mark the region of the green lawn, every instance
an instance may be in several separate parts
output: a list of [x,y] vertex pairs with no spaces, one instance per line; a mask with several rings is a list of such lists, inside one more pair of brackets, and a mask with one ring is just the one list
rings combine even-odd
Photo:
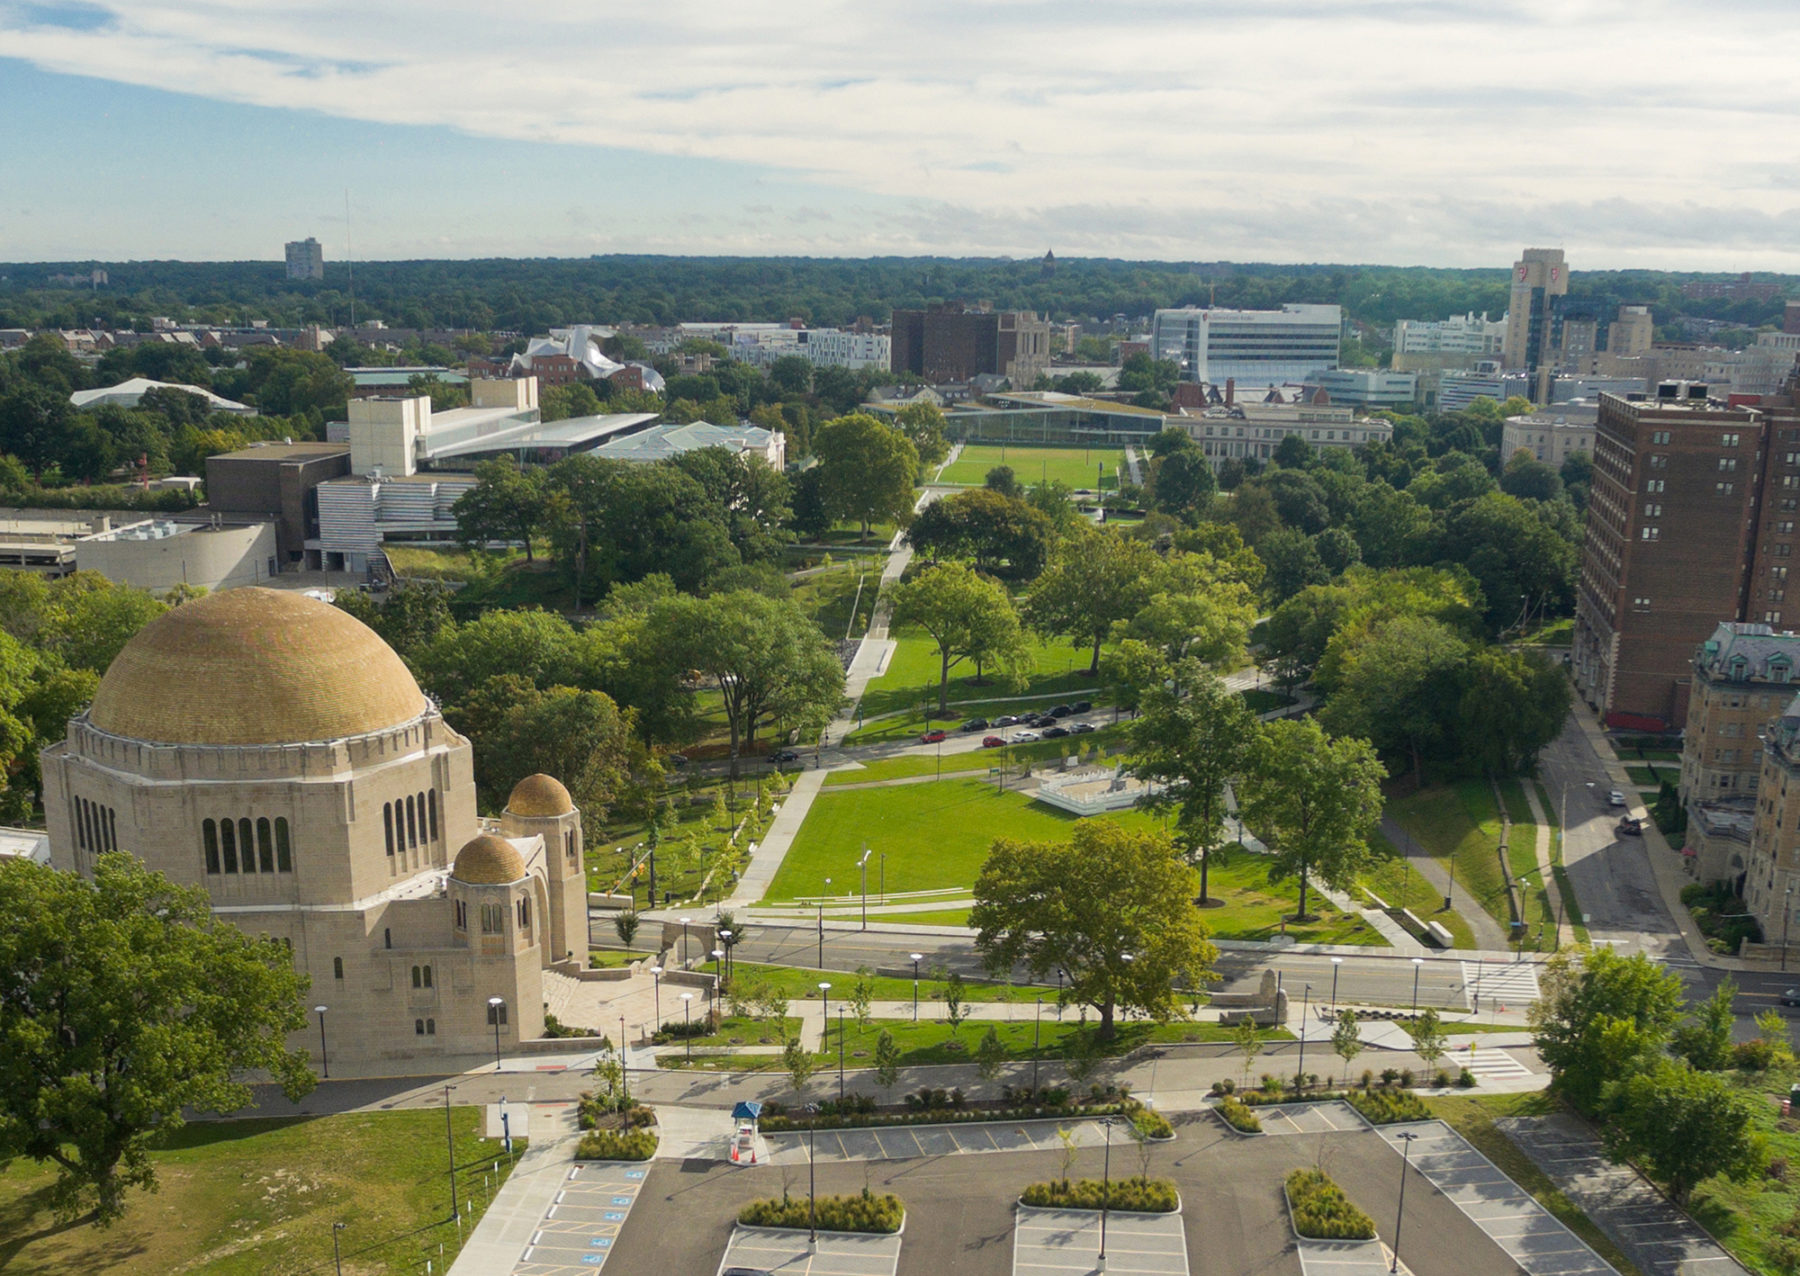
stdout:
[[[886,879],[889,892],[971,887],[996,837],[1065,841],[1076,819],[1017,792],[999,792],[983,779],[963,779],[893,787],[820,792],[766,896],[770,902],[815,896],[825,890],[824,878],[832,877],[831,895],[851,896],[861,882],[854,866],[864,843],[887,855]],[[1236,850],[1215,860],[1210,876],[1210,891],[1228,902],[1202,914],[1209,931],[1225,939],[1271,939],[1282,933],[1282,918],[1298,902],[1295,882],[1270,883],[1267,858]],[[1384,942],[1358,913],[1342,914],[1326,908],[1317,922],[1288,927],[1285,933],[1302,942],[1379,944]],[[1158,821],[1143,812],[1131,811],[1112,817],[1127,825],[1148,826]],[[925,924],[961,924],[938,915],[911,918]]]
[[1410,910],[1423,921],[1437,921],[1451,931],[1455,949],[1472,949],[1476,947],[1473,934],[1465,918],[1453,910],[1447,912],[1442,909],[1442,896],[1434,886],[1415,870],[1410,869],[1404,856],[1378,833],[1371,841],[1372,862],[1362,875],[1361,881],[1390,906]]
[[1388,803],[1388,812],[1405,828],[1418,847],[1453,866],[1455,884],[1452,907],[1466,905],[1470,896],[1509,933],[1511,918],[1504,881],[1496,850],[1500,840],[1500,823],[1490,787],[1485,780],[1464,780],[1445,785],[1431,786]]
[[[1773,1273],[1784,1269],[1769,1249],[1784,1224],[1789,1224],[1800,1209],[1800,1181],[1790,1174],[1783,1180],[1764,1174],[1739,1184],[1716,1178],[1706,1180],[1694,1190],[1689,1208],[1696,1219],[1750,1269]],[[1800,1132],[1793,1121],[1780,1119],[1777,1098],[1786,1094],[1794,1070],[1774,1070],[1760,1077],[1738,1073],[1721,1073],[1752,1098],[1753,1126],[1765,1141],[1771,1159],[1791,1166],[1800,1156]]]
[[1658,790],[1661,780],[1667,779],[1671,784],[1679,784],[1680,766],[1677,760],[1654,765],[1628,765],[1626,769],[1632,783],[1642,789]]
[[[739,961],[733,964],[734,978],[742,980],[752,976],[783,991],[792,999],[818,999],[817,983],[822,980],[833,983],[833,1001],[843,998],[856,978],[853,972],[773,965]],[[1046,986],[1018,986],[971,978],[964,981],[966,999],[972,1002],[1030,1001],[1046,993]],[[910,1000],[913,994],[912,978],[871,974],[872,998],[879,1001]],[[946,985],[945,981],[932,977],[932,964],[922,964],[919,994],[922,1001],[932,1001],[940,998]],[[1051,984],[1047,991],[1053,997],[1056,989]]]
[[161,1187],[157,1194],[132,1193],[124,1219],[105,1232],[85,1224],[64,1229],[55,1225],[46,1198],[52,1173],[22,1158],[5,1164],[0,1175],[0,1269],[63,1276],[94,1272],[156,1274],[203,1270],[209,1273],[332,1272],[332,1223],[347,1224],[339,1235],[346,1272],[422,1272],[428,1256],[439,1273],[446,1270],[499,1184],[488,1177],[499,1157],[499,1181],[510,1171],[498,1141],[477,1137],[483,1112],[475,1107],[453,1108],[460,1199],[466,1216],[460,1230],[451,1222],[445,1118],[440,1109],[190,1124],[174,1136],[170,1147],[152,1154]]
[[461,586],[451,596],[452,611],[461,619],[470,619],[487,610],[538,607],[554,611],[572,609],[575,599],[571,584],[549,559],[540,556],[528,564],[521,549],[501,552],[469,551],[414,546],[392,545],[384,547],[398,576],[457,583]]
[[[841,562],[795,583],[791,593],[792,600],[805,611],[832,641],[861,637],[866,631],[871,618],[878,588],[880,569],[879,562]],[[852,604],[856,613],[852,619]]]
[[[985,777],[990,768],[1006,766],[1015,774],[1022,763],[1047,761],[1060,758],[1065,747],[1073,757],[1082,750],[1097,747],[1110,753],[1124,745],[1124,730],[1121,726],[1104,728],[1080,736],[945,756],[942,760],[943,773],[976,772]],[[881,760],[865,764],[862,768],[828,773],[824,784],[829,787],[935,774],[940,760],[930,753]]]
[[[850,736],[852,743],[871,743],[916,735],[925,728],[924,708],[930,708],[934,725],[945,725],[946,717],[937,713],[940,662],[935,643],[920,631],[903,629],[896,632],[897,645],[884,675],[869,684],[859,707],[865,719],[892,712],[902,715],[870,723]],[[1090,656],[1062,641],[1026,635],[1035,669],[1019,695],[1067,693],[1070,700],[1099,700],[1097,681],[1084,673]],[[974,666],[966,661],[951,668],[949,720],[959,722],[975,716],[989,717],[1018,709],[1011,692],[990,678],[976,685]],[[1036,703],[1034,707],[1048,709],[1054,701]]]
[[1096,485],[1097,466],[1105,465],[1104,488],[1112,491],[1117,485],[1117,474],[1124,464],[1123,450],[1110,447],[1092,448],[1007,445],[966,445],[956,462],[946,467],[936,481],[946,484],[982,485],[989,470],[1000,465],[1010,466],[1021,485],[1029,486],[1048,481],[1060,481],[1075,489],[1093,489]]
[[1518,1094],[1432,1097],[1425,1100],[1434,1115],[1446,1121],[1508,1176],[1575,1233],[1624,1276],[1644,1276],[1619,1249],[1523,1152],[1492,1123],[1498,1118],[1544,1114],[1558,1110],[1557,1102],[1543,1091]]

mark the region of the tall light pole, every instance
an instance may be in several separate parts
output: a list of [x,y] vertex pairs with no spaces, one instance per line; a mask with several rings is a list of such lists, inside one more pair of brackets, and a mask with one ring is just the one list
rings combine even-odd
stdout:
[[656,1025],[656,1031],[660,1032],[662,1028],[662,1022],[660,1012],[660,981],[665,969],[660,965],[652,965],[651,970],[654,981],[654,997]]
[[1115,1119],[1109,1116],[1101,1119],[1106,1139],[1103,1167],[1103,1188],[1098,1257],[1100,1270],[1104,1273],[1106,1260],[1105,1249],[1108,1213],[1110,1202],[1110,1135]]
[[1333,966],[1333,977],[1331,1002],[1334,1016],[1338,1011],[1338,983],[1339,971],[1344,959],[1340,956],[1334,956],[1330,959]]
[[451,1105],[451,1086],[444,1085],[444,1104],[448,1153],[449,1177],[452,1202],[452,1220],[460,1219],[456,1178],[456,1164]]
[[324,1017],[328,1008],[325,1004],[315,1005],[314,1010],[318,1017],[321,1045],[321,1054],[323,1077],[329,1080],[329,1068]]
[[341,1256],[339,1246],[339,1234],[347,1225],[342,1222],[333,1222],[332,1227],[332,1233],[334,1256],[334,1265],[336,1269],[337,1276],[342,1276]]
[[828,1044],[829,1030],[829,992],[832,986],[829,981],[820,981],[817,985],[821,994],[823,1012],[822,1049]]
[[1398,1268],[1401,1230],[1403,1219],[1405,1188],[1407,1174],[1410,1164],[1410,1143],[1419,1136],[1412,1132],[1401,1132],[1396,1136],[1403,1141],[1403,1163],[1392,1260],[1390,1267],[1390,1274],[1397,1273]]
[[1300,1039],[1300,1046],[1298,1067],[1296,1081],[1296,1090],[1300,1089],[1305,1074],[1304,1065],[1304,1059],[1307,1040],[1307,1032],[1310,1007],[1310,982],[1304,985],[1303,1004],[1303,1012]]
[[733,961],[733,941],[734,931],[729,929],[721,929],[718,933],[725,951],[725,977],[728,984],[730,980]]
[[861,874],[861,931],[867,931],[867,864],[872,853],[865,843],[862,855],[857,864]]
[[681,994],[684,1014],[684,1040],[686,1044],[686,1059],[691,1062],[692,1054],[692,1037],[690,1029],[691,1020],[690,1013],[693,994],[685,992]]
[[1424,963],[1424,958],[1414,956],[1411,960],[1415,970],[1415,974],[1412,998],[1412,1012],[1416,1017],[1418,1004],[1418,995],[1420,974]]
[[878,894],[882,904],[886,905],[885,876],[885,869],[886,851],[881,851],[878,859],[879,869],[879,889]]
[[844,1102],[845,1080],[845,1040],[844,1007],[840,1004],[839,1015],[839,1093],[840,1105]]
[[913,1022],[917,1023],[919,1006],[919,967],[923,958],[922,954],[915,952],[910,954],[911,961],[913,968]]
[[[822,893],[819,899],[818,908],[818,969],[824,969],[823,958],[824,932],[823,917],[823,910],[826,896]],[[828,876],[824,881],[824,885],[828,888],[832,882]]]
[[489,1008],[495,1031],[495,1050],[496,1072],[501,1071],[500,1042],[501,1013],[504,1006],[504,999],[498,996],[488,998]]
[[723,987],[725,951],[723,948],[714,948],[711,954],[715,963],[715,988]]
[[1784,919],[1782,948],[1780,969],[1785,972],[1787,968],[1788,946],[1788,936],[1793,910],[1792,898],[1794,893],[1794,886],[1791,882],[1785,887],[1784,898]]
[[809,1114],[808,1135],[809,1196],[808,1201],[809,1245],[816,1248],[817,1241],[816,1218],[816,1187],[814,1141],[818,1108],[816,1104],[808,1103],[803,1106],[803,1110]]
[[1033,1089],[1035,1102],[1039,1081],[1039,1069],[1040,1055],[1042,999],[1041,995],[1036,998],[1036,1008],[1034,1024],[1033,1075]]

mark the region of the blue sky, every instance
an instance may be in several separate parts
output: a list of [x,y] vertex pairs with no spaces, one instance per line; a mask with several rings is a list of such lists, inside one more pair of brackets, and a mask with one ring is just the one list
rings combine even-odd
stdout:
[[355,256],[368,259],[636,252],[1058,255],[1462,265],[1505,264],[1526,244],[1564,247],[1577,267],[1800,270],[1800,91],[1787,62],[1800,30],[1800,5],[1780,0],[1137,0],[1128,8],[1047,0],[912,0],[904,7],[822,0],[725,7],[712,0],[664,0],[654,7],[593,0],[516,17],[484,0],[256,0],[0,0],[0,260],[267,258],[309,233],[343,256],[345,188],[351,192]]

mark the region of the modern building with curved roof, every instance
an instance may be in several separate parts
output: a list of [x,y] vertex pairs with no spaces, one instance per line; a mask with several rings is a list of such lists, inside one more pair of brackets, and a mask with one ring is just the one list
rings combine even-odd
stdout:
[[[470,743],[451,728],[392,649],[348,613],[297,593],[246,587],[186,602],[146,625],[114,659],[87,710],[70,721],[66,737],[41,753],[51,854],[56,866],[90,874],[100,853],[128,851],[174,881],[206,889],[217,917],[282,942],[312,982],[309,1005],[325,1005],[325,1048],[333,1060],[376,1061],[477,1053],[520,1043],[543,1035],[543,971],[587,954],[587,928],[580,816],[564,785],[541,774],[521,781],[498,821],[477,817]],[[292,1044],[317,1051],[320,1033],[309,1027]]]

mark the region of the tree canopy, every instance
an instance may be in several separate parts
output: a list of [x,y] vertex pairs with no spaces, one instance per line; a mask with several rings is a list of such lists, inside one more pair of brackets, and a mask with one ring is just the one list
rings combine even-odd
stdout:
[[1316,721],[1286,719],[1265,724],[1254,742],[1248,772],[1240,795],[1241,819],[1272,851],[1271,876],[1299,878],[1297,917],[1306,917],[1307,886],[1315,878],[1336,889],[1347,889],[1369,857],[1368,842],[1378,822],[1382,804],[1380,785],[1387,775],[1367,741],[1353,737],[1331,738]]

